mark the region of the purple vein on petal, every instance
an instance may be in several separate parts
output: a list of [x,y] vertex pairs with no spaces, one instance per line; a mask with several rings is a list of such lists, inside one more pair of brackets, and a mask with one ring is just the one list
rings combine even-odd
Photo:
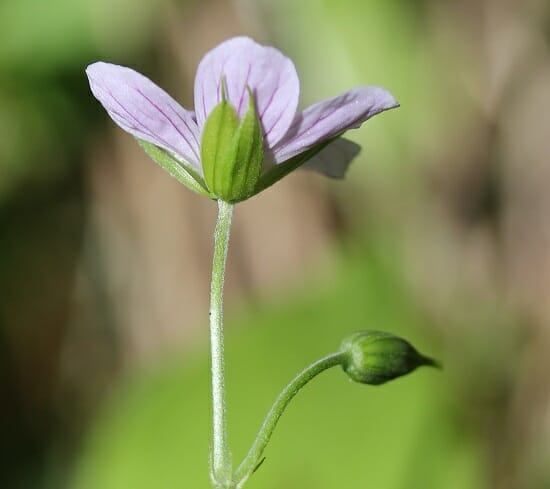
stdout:
[[[277,72],[277,81],[275,90],[271,94],[269,99],[261,112],[259,116],[262,121],[264,116],[267,111],[273,102],[280,90],[282,86],[280,82],[281,74]],[[288,98],[283,110],[281,110],[278,116],[275,121],[271,126],[266,132],[263,137],[265,137],[272,132],[273,128],[277,125],[289,104]]]
[[[248,86],[253,94],[258,116],[264,130],[269,130],[269,145],[274,145],[281,139],[292,121],[298,103],[299,89],[299,82],[293,62],[276,49],[260,45],[246,37],[237,37],[224,42],[209,52],[200,63],[195,79],[196,103],[200,108],[203,104],[207,112],[219,101],[219,96],[214,89],[219,82],[218,78],[225,74],[227,82],[227,97],[240,117],[246,109]],[[200,116],[198,125],[202,128],[205,122]],[[282,108],[286,109],[283,114],[278,113]],[[273,129],[274,119],[278,119]],[[214,86],[212,77],[216,78]]]
[[[270,128],[266,130],[264,134],[264,138],[267,138],[268,136],[273,130],[277,125],[284,114],[285,111],[289,104],[289,103],[288,99],[285,104],[284,109],[280,111],[277,117],[272,124]],[[287,133],[292,129],[291,127]]]
[[150,80],[139,73],[129,68],[108,63],[98,62],[88,66],[86,70],[92,92],[118,125],[136,137],[141,138],[151,143],[164,148],[180,161],[193,167],[200,166],[200,160],[197,156],[197,128],[194,124],[194,115],[184,109],[159,87]]
[[[101,90],[107,93],[111,98],[127,115],[137,123],[137,126],[133,126],[133,128],[139,131],[143,131],[150,137],[158,140],[164,143],[167,143],[154,134],[150,128],[149,128],[140,120],[127,109],[114,95],[109,89],[105,89],[97,87],[97,89]],[[125,117],[121,114],[117,112],[113,111],[113,112],[124,121]],[[138,128],[141,127],[141,129]]]
[[283,139],[274,149],[275,158],[280,163],[312,147],[316,144],[342,134],[347,130],[356,128],[373,116],[398,105],[392,95],[386,90],[379,87],[362,86],[351,90],[335,97],[317,103],[304,110],[295,120]]
[[[197,147],[199,146],[199,144],[196,137],[188,123],[176,110],[173,106],[172,104],[167,104],[170,109],[186,128],[188,132],[193,138]],[[190,145],[192,150],[198,161],[200,161],[200,159],[195,148],[195,147]]]
[[[260,119],[263,118],[264,115],[272,103],[277,93],[279,92],[280,88],[279,83],[277,83],[277,87],[276,88],[271,94],[269,99],[263,109],[259,115]],[[278,79],[279,81],[280,79],[280,75]]]
[[237,113],[240,114],[241,112],[242,104],[244,100],[244,96],[247,89],[250,77],[252,67],[250,63],[248,63],[247,72],[247,74],[245,78],[245,82],[242,89],[237,110]]
[[333,107],[331,111],[326,113],[327,114],[320,114],[318,118],[313,122],[309,124],[294,136],[296,139],[301,137],[311,129],[312,127],[321,122],[335,113],[340,107],[336,106],[337,107]]
[[180,134],[192,151],[197,159],[199,159],[195,149],[188,139],[188,137],[181,131],[170,117],[154,102],[147,96],[138,88],[133,89],[144,98],[163,116],[176,131]]
[[[167,149],[168,149],[175,155],[183,156],[169,143],[153,131],[138,118],[127,109],[113,94],[109,89],[97,87],[100,90],[108,94],[111,98],[124,112],[124,113],[134,121],[134,125],[127,124],[126,119],[123,115],[112,110],[111,111],[119,117],[124,124],[138,132],[142,132],[152,140],[160,143]],[[186,163],[191,164],[191,163],[186,161]]]
[[[172,144],[168,142],[157,134],[137,117],[130,112],[112,93],[111,91],[107,91],[111,97],[120,108],[138,124],[142,128],[141,130],[153,140],[155,140],[159,142],[167,148],[170,148],[173,153],[178,154],[180,153],[174,148]],[[146,118],[148,116],[140,109],[138,109]],[[138,130],[140,128],[133,126]]]

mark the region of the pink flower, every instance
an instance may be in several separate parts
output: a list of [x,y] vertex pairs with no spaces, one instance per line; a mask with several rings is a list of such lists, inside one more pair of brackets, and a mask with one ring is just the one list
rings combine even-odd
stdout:
[[296,168],[305,164],[332,177],[342,177],[349,164],[359,151],[357,145],[340,137],[346,130],[358,127],[372,116],[398,106],[392,95],[382,87],[360,86],[335,97],[317,103],[302,111],[298,110],[300,84],[293,62],[275,48],[263,46],[246,37],[236,37],[222,43],[206,54],[200,63],[196,74],[194,94],[195,112],[186,110],[164,91],[144,76],[129,68],[102,62],[93,63],[86,70],[92,92],[119,126],[137,138],[151,156],[174,176],[197,192],[218,199],[205,180],[203,165],[204,148],[202,147],[205,125],[212,111],[224,101],[229,103],[240,122],[251,109],[258,120],[263,142],[259,168],[250,194],[235,200],[244,200],[269,186]]

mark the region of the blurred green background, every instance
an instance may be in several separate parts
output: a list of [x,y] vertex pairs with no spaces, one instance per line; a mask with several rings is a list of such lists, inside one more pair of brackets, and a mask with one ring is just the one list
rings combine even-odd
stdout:
[[550,169],[550,4],[545,0],[338,0],[75,0],[0,0],[0,486],[4,489],[76,489],[207,488],[210,426],[207,313],[210,264],[215,205],[180,186],[145,157],[130,136],[117,129],[90,93],[83,69],[97,59],[130,66],[150,77],[190,108],[195,68],[205,52],[231,35],[246,34],[282,50],[295,61],[301,80],[303,106],[360,84],[384,85],[402,106],[347,134],[364,148],[343,182],[333,182],[308,172],[298,172],[236,209],[227,280],[227,356],[229,435],[236,463],[241,459],[275,396],[301,368],[336,349],[344,336],[359,329],[378,328],[402,335],[446,365],[442,373],[425,369],[379,388],[353,384],[336,368],[316,379],[292,402],[266,452],[267,460],[247,484],[249,488],[498,489],[550,489]]

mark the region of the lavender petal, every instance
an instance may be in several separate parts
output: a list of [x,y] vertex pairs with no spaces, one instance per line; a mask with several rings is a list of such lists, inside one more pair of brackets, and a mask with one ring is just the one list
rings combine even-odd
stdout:
[[256,100],[256,106],[260,118],[265,141],[269,147],[273,147],[285,134],[292,123],[297,109],[299,97],[299,82],[295,67],[291,60],[274,48],[260,45],[246,37],[236,37],[222,43],[206,54],[199,65],[195,80],[195,107],[198,125],[201,130],[208,115],[221,100],[221,89],[222,77],[225,81],[227,98],[242,119],[248,106],[247,86],[250,88]]
[[164,91],[143,75],[129,68],[102,62],[98,62],[89,66],[86,70],[92,92],[100,102],[117,125],[134,136],[167,150],[179,159],[187,163],[202,175],[199,154],[199,131],[192,112],[186,110]]
[[393,96],[384,88],[363,86],[351,90],[333,98],[320,102],[309,107],[297,115],[292,125],[285,136],[273,150],[273,154],[276,162],[281,163],[309,149],[323,141],[339,135],[350,129],[358,127],[369,118],[379,113],[398,106]]

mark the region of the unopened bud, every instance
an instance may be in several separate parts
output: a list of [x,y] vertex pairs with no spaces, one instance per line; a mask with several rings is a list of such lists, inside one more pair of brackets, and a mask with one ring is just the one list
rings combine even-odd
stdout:
[[376,385],[382,384],[397,377],[405,375],[424,365],[429,366],[440,367],[436,361],[421,354],[406,340],[388,333],[379,331],[368,330],[355,333],[344,340],[341,349],[344,356],[342,366],[344,370],[352,380],[360,383]]

